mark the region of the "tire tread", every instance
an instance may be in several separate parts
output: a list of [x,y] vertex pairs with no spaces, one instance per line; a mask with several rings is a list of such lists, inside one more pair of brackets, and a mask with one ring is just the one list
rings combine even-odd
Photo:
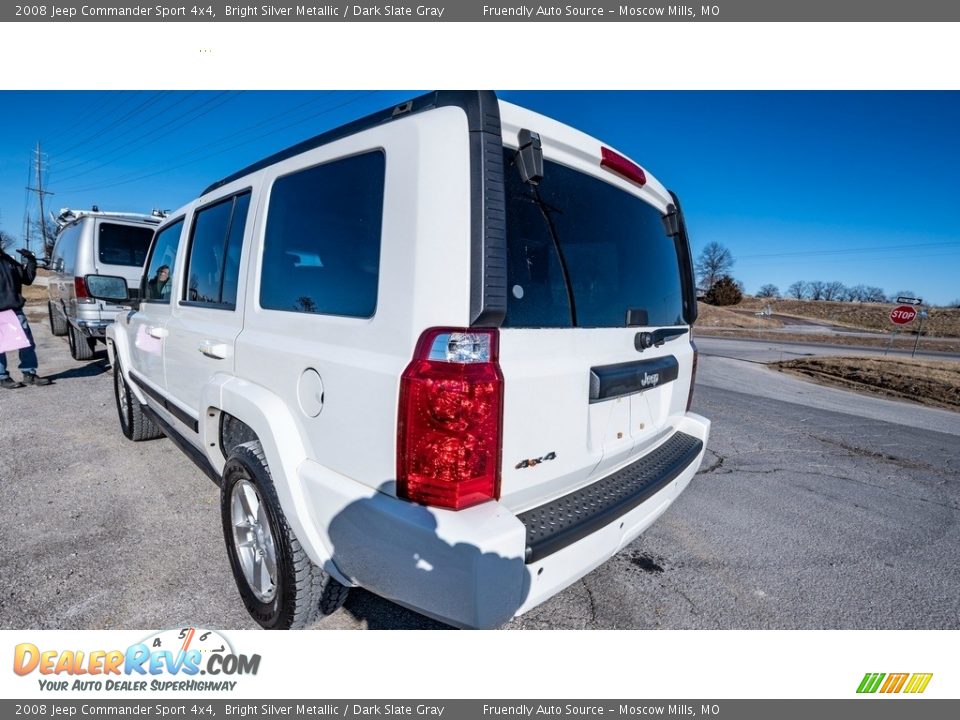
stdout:
[[[250,441],[234,447],[227,462],[238,461],[249,469],[256,465],[263,469],[267,483],[257,482],[257,487],[264,494],[263,501],[271,505],[280,528],[274,528],[282,538],[277,538],[279,544],[287,543],[290,551],[289,566],[291,577],[291,590],[288,594],[289,605],[281,610],[277,623],[273,627],[277,629],[301,629],[313,624],[323,616],[330,615],[343,605],[350,590],[311,561],[293,530],[288,524],[280,506],[269,468],[260,441]],[[224,477],[223,488],[223,506],[227,504],[230,490]],[[234,569],[238,586],[247,581]],[[225,538],[228,530],[225,513],[224,526]],[[229,552],[233,553],[229,540],[227,540]],[[248,595],[241,592],[246,604]],[[249,472],[253,479],[257,479],[254,472]]]

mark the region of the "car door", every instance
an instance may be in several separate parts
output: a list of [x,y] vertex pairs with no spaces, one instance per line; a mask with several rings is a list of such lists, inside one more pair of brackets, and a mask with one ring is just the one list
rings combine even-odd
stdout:
[[161,412],[165,417],[169,416],[165,400],[166,388],[163,352],[171,310],[171,305],[180,247],[185,225],[185,216],[181,215],[168,222],[158,229],[152,241],[144,274],[140,284],[140,302],[137,311],[119,315],[116,322],[126,325],[131,359],[128,374],[133,383],[141,389],[151,407]]
[[213,198],[203,198],[192,214],[183,270],[183,279],[168,322],[164,351],[164,362],[168,399],[179,411],[177,421],[187,430],[186,437],[198,443],[197,434],[203,388],[218,373],[234,374],[234,346],[243,324],[242,303],[238,303],[244,276],[244,240],[253,210],[251,202],[255,190],[248,183],[241,188],[228,188]]

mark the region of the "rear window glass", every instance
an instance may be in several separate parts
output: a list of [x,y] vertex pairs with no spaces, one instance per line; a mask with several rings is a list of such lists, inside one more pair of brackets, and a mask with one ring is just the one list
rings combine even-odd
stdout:
[[98,253],[99,261],[105,264],[138,267],[143,267],[149,246],[153,236],[154,228],[146,226],[141,227],[100,222],[98,229]]
[[683,324],[680,268],[674,240],[665,233],[661,212],[641,199],[610,184],[546,159],[543,179],[537,187],[523,183],[513,162],[515,151],[505,149],[508,263],[508,304],[504,327],[624,327],[631,312],[634,324],[658,326]]
[[384,190],[385,159],[383,152],[375,151],[335,161],[277,179],[271,192],[264,244],[260,303],[263,308],[298,312],[369,318],[376,312]]

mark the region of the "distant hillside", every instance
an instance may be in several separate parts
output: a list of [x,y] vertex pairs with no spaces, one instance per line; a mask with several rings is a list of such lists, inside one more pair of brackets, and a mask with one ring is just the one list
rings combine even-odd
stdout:
[[751,311],[746,311],[741,305],[726,307],[716,307],[698,301],[698,319],[696,325],[702,328],[716,327],[727,328],[744,328],[749,329],[782,327],[782,323],[778,320],[765,317],[755,317]]
[[[889,318],[889,314],[894,305],[890,303],[857,303],[780,299],[773,300],[748,297],[732,309],[744,311],[757,311],[769,305],[774,314],[824,321],[837,325],[854,328],[887,332],[894,327]],[[929,310],[929,316],[924,322],[923,331],[925,335],[944,337],[960,337],[960,309],[946,309],[934,308]],[[901,330],[907,332],[915,332],[919,327],[919,318]]]

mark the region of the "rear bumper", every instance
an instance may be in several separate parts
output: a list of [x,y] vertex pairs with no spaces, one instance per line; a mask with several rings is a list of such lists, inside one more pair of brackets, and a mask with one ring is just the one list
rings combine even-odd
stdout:
[[99,339],[105,339],[106,335],[106,328],[112,324],[113,320],[88,320],[78,319],[76,324],[80,331],[87,337]]
[[[364,488],[354,481],[325,472],[317,463],[305,462],[299,474],[318,527],[327,527],[335,574],[400,604],[459,627],[497,627],[514,616],[526,612],[593,570],[639,536],[676,499],[700,467],[709,435],[710,422],[689,412],[674,425],[675,433],[641,459],[584,489],[518,516],[495,501],[457,512],[416,505]],[[539,526],[559,521],[563,501],[580,507],[579,519],[567,522],[560,531],[545,531]]]

